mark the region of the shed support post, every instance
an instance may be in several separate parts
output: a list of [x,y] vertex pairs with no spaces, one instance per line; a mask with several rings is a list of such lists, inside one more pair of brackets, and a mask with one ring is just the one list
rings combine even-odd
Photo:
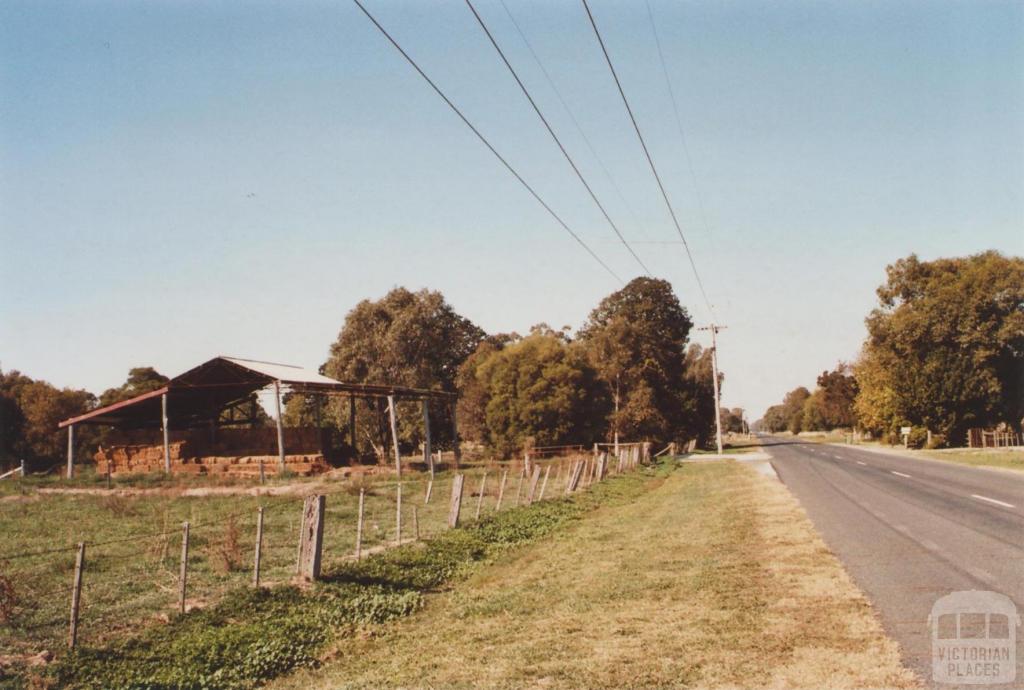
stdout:
[[66,473],[67,480],[73,478],[74,451],[74,424],[68,426],[67,464]]
[[274,383],[275,405],[276,417],[277,439],[279,460],[279,471],[283,473],[285,469],[285,454],[283,432],[283,423],[281,405],[280,380],[276,380]]
[[434,478],[434,466],[432,449],[431,444],[431,436],[429,412],[429,399],[425,397],[422,401],[422,406],[424,430],[424,443],[423,454],[424,460],[428,466],[431,478]]
[[322,421],[322,396],[319,394],[315,394],[314,401],[315,425],[317,429],[317,434],[318,446],[321,454],[326,456],[323,430]]
[[167,395],[165,392],[161,397],[162,431],[163,443],[164,471],[169,474],[171,470],[170,464],[169,447],[168,417],[167,410]]
[[452,431],[453,439],[453,443],[454,465],[455,469],[459,469],[461,458],[461,452],[459,444],[458,429],[456,409],[456,400],[453,396],[451,406]]
[[356,451],[356,411],[355,396],[349,396],[349,420],[350,444],[352,447],[353,451]]
[[387,396],[390,426],[393,444],[393,449],[395,458],[396,474],[398,478],[401,478],[401,462],[398,437],[395,397],[392,395]]

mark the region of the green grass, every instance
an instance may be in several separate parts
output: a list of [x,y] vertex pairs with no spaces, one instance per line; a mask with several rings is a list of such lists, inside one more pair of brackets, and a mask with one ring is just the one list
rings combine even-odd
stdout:
[[[301,501],[297,498],[211,497],[184,499],[179,496],[112,499],[105,496],[47,496],[2,503],[4,553],[40,551],[87,537],[94,542],[120,541],[87,549],[80,648],[43,670],[43,677],[62,687],[248,687],[296,666],[312,664],[327,641],[361,626],[406,615],[418,607],[425,591],[438,587],[507,548],[536,539],[605,501],[641,492],[643,479],[622,477],[567,500],[547,500],[527,508],[512,508],[518,484],[510,476],[501,513],[493,513],[498,481],[493,471],[485,495],[483,521],[473,522],[480,476],[467,476],[463,506],[467,529],[444,530],[451,477],[437,477],[430,506],[423,506],[423,481],[405,483],[403,505],[419,507],[420,528],[434,539],[392,549],[358,563],[349,558],[354,540],[356,496],[342,487],[328,496],[325,541],[325,581],[306,593],[288,584],[293,572]],[[21,603],[12,621],[0,629],[2,647],[30,653],[44,647],[58,652],[64,637],[73,551],[5,561]],[[394,509],[392,484],[381,482],[370,487],[365,548],[393,539]],[[180,519],[192,521],[189,585],[192,598],[205,605],[182,616],[174,613]],[[265,506],[264,580],[278,585],[258,592],[249,587],[252,527],[257,502]],[[217,572],[217,552],[229,515],[242,512],[235,520],[242,535],[243,564],[236,572]],[[2,684],[17,686],[27,679],[22,675],[0,676]],[[552,478],[547,497],[559,496],[560,485]],[[152,531],[171,533],[163,537],[135,539]]]
[[926,457],[973,466],[985,466],[1024,471],[1024,451],[1018,450],[986,449],[951,449],[947,450],[935,450],[919,451]]
[[[26,493],[0,499],[0,572],[13,587],[11,616],[0,627],[0,649],[23,654],[60,649],[65,640],[76,543],[87,543],[79,639],[85,643],[101,645],[149,623],[165,619],[176,609],[182,523],[190,521],[190,548],[187,604],[191,607],[208,605],[251,579],[257,508],[265,508],[261,580],[268,584],[288,582],[293,577],[302,504],[301,495],[259,496],[242,495],[187,497],[170,488],[165,494],[125,495],[116,494],[83,495]],[[358,486],[366,486],[363,548],[369,550],[394,541],[396,529],[396,490],[393,478],[369,477],[362,483],[344,480],[317,486],[317,492],[327,493],[323,560],[329,569],[353,556],[358,508]],[[425,477],[417,474],[403,482],[403,538],[413,535],[412,509],[415,505],[421,536],[430,536],[445,529],[452,473],[438,474],[429,504],[424,505]],[[481,469],[467,471],[464,514],[472,517]],[[497,486],[492,474],[483,505],[493,508]]]
[[448,590],[430,597],[411,618],[368,626],[363,634],[328,647],[329,662],[320,669],[301,670],[272,684],[275,690],[412,687],[467,688],[658,688],[663,687],[914,688],[914,678],[900,667],[897,646],[885,636],[867,603],[817,536],[794,498],[779,483],[759,476],[739,463],[690,464],[654,479],[646,492],[632,500],[603,501],[601,509],[551,531],[550,536],[497,557]]
[[[723,453],[728,454],[734,454],[754,452],[761,450],[760,442],[755,436],[748,439],[738,435],[730,435],[723,438]],[[717,448],[712,448],[708,449],[697,449],[691,454],[698,455],[717,454]],[[715,440],[712,439],[712,445]]]

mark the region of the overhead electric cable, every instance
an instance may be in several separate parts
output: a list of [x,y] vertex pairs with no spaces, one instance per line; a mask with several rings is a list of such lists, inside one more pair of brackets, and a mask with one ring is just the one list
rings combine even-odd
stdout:
[[581,247],[611,275],[621,283],[624,282],[562,219],[495,148],[489,141],[469,120],[461,111],[375,18],[359,0],[352,0],[381,33],[463,122],[519,182],[526,189]]
[[589,6],[587,0],[581,0],[588,16],[591,25],[634,128],[650,167],[677,231],[682,241],[699,289],[706,305],[712,316],[714,315],[714,310],[708,297],[692,254],[681,227],[639,127],[615,69]]
[[622,203],[628,211],[637,227],[646,236],[645,229],[637,214],[629,202],[590,140],[550,74],[505,1],[499,0],[510,21],[550,87],[556,96],[573,125]]
[[619,229],[597,197],[593,190],[564,146],[517,73],[498,44],[480,15],[477,11],[471,0],[465,0],[466,4],[516,82],[524,95],[556,144],[569,165],[621,242],[648,276],[652,275],[649,270],[626,240]]
[[710,237],[711,233],[707,218],[703,197],[701,193],[683,126],[677,102],[671,82],[666,62],[650,4],[650,0],[645,0],[648,15],[667,88],[672,103],[675,120],[680,137],[683,151],[686,159],[705,232]]

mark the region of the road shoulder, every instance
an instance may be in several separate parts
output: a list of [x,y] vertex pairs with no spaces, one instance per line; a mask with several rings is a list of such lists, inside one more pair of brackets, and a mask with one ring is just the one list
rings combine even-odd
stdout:
[[276,688],[399,687],[660,687],[664,686],[821,688],[916,687],[916,679],[900,665],[897,645],[885,636],[867,601],[817,535],[797,501],[782,484],[759,474],[747,464],[722,461],[687,464],[668,476],[663,484],[634,502],[598,510],[544,542],[516,551],[448,591],[431,597],[424,609],[408,620],[370,630],[335,647],[326,666],[318,671],[305,671],[278,682]]

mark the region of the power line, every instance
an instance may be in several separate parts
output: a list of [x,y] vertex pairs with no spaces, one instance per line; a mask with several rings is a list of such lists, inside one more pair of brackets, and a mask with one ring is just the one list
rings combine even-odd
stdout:
[[530,93],[498,44],[474,6],[471,0],[465,0],[467,5],[495,49],[510,72],[524,95],[540,119],[572,169],[619,239],[648,276],[650,276],[650,271],[625,239],[621,232],[609,215],[584,177],[534,100]]
[[382,34],[464,123],[504,166],[578,244],[582,247],[611,275],[622,284],[624,282],[555,212],[496,149],[422,69],[366,8],[359,0],[352,0]]
[[698,183],[696,174],[683,126],[676,98],[671,83],[666,61],[663,52],[649,0],[645,0],[646,6],[665,80],[673,108],[674,116],[693,185],[703,226],[707,235],[711,235],[702,194]]
[[639,217],[616,182],[605,163],[598,153],[546,68],[505,1],[499,0],[509,19],[543,75],[546,81],[556,96],[573,125],[612,187],[642,234],[647,234]]
[[662,196],[666,204],[675,227],[682,241],[699,289],[706,305],[712,316],[715,314],[702,282],[692,254],[681,227],[639,127],[615,69],[595,21],[587,0],[581,0],[588,16],[591,25],[629,116]]

